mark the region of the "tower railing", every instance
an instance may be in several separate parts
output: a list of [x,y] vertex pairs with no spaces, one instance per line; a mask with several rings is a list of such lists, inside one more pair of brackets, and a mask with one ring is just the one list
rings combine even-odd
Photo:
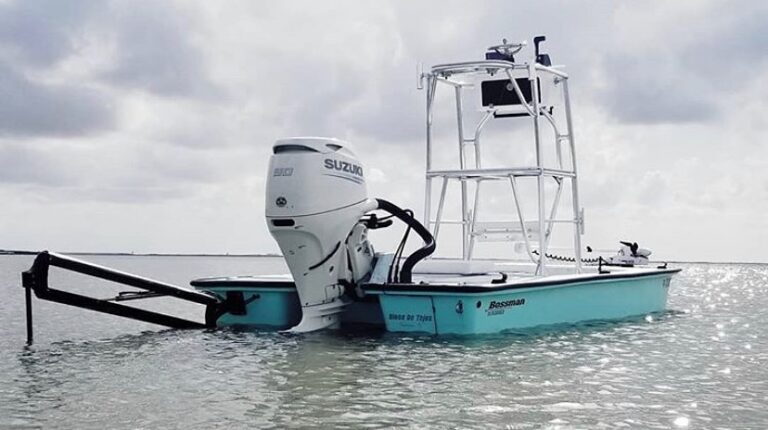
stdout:
[[[542,275],[546,273],[547,251],[556,224],[570,224],[573,229],[573,250],[576,272],[581,272],[581,235],[583,231],[583,216],[579,205],[576,160],[568,86],[568,75],[560,70],[537,62],[540,57],[538,53],[530,62],[522,63],[496,59],[435,65],[429,72],[421,74],[421,88],[426,88],[426,179],[424,223],[438,241],[442,224],[461,225],[461,259],[473,260],[477,241],[500,241],[523,242],[527,256],[536,265],[535,274]],[[531,166],[520,167],[505,163],[506,167],[483,167],[481,138],[483,131],[491,120],[508,120],[512,117],[532,119],[536,164]],[[456,109],[458,155],[455,169],[434,169],[433,164],[434,139],[433,124],[435,93],[444,86],[452,87]],[[481,222],[477,219],[480,206],[482,184],[488,181],[505,181],[509,184],[517,218],[513,223],[496,221]],[[468,138],[464,110],[463,92],[478,80],[506,86],[508,103],[484,103],[482,115]],[[527,177],[536,179],[536,216],[526,220],[519,179]],[[446,197],[449,181],[460,185],[460,220],[444,219]],[[569,217],[557,218],[565,184],[569,182],[572,205]],[[550,179],[556,184],[550,207],[545,198],[545,181]],[[555,154],[554,166],[544,162],[546,144],[554,144]],[[543,141],[541,128],[547,124],[551,127],[555,137],[553,142]],[[553,109],[562,109],[566,121],[561,125],[553,113]],[[435,203],[432,193],[435,180],[440,184],[440,191]],[[551,88],[545,101],[542,97],[542,83]],[[559,85],[562,97],[557,101],[554,92]],[[564,159],[563,146],[568,148],[569,159]],[[469,148],[473,159],[472,163],[468,162]],[[508,78],[499,84],[499,76]]]

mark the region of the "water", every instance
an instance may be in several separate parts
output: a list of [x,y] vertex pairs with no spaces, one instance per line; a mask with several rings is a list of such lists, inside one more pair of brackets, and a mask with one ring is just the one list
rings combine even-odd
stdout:
[[[0,428],[185,428],[483,428],[617,428],[768,429],[768,339],[768,265],[688,264],[672,284],[668,313],[626,321],[470,338],[396,335],[378,332],[340,333],[324,332],[294,337],[270,332],[222,330],[170,330],[36,300],[36,345],[24,347],[23,295],[18,273],[30,265],[32,257],[0,256],[0,287],[5,294],[0,304]],[[284,271],[282,260],[270,258],[146,257],[93,257],[85,259],[179,284],[200,276]],[[116,291],[82,277],[54,272],[51,286],[75,286],[108,297]],[[178,307],[186,317],[200,319],[203,311],[194,304]],[[169,310],[177,303],[162,299],[154,307]]]

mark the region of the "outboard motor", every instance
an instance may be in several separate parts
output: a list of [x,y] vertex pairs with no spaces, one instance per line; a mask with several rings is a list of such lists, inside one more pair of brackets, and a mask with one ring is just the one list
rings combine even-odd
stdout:
[[652,253],[650,250],[642,248],[635,242],[620,241],[621,246],[616,255],[608,258],[608,263],[616,265],[627,266],[645,265],[649,263],[649,257]]
[[339,327],[341,313],[349,300],[344,294],[345,286],[360,280],[370,272],[374,252],[367,239],[366,226],[359,221],[365,213],[378,207],[377,201],[368,198],[363,167],[343,141],[326,138],[303,137],[278,140],[274,145],[268,173],[265,211],[270,232],[278,244],[294,279],[303,313],[300,323],[289,331],[300,332]]

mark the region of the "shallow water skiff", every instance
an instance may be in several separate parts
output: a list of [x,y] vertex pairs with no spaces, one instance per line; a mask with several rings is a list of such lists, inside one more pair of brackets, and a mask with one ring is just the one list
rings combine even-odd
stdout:
[[[426,92],[426,144],[424,217],[418,220],[412,212],[383,199],[369,197],[365,169],[346,142],[334,138],[300,137],[279,140],[272,146],[266,193],[266,224],[281,250],[291,274],[197,279],[191,282],[194,289],[173,286],[51,253],[40,253],[33,268],[23,274],[27,295],[174,327],[251,326],[305,332],[373,325],[389,331],[473,335],[547,325],[640,316],[665,310],[671,279],[680,270],[649,261],[650,251],[626,241],[614,256],[583,247],[584,214],[579,202],[575,144],[568,87],[569,76],[539,50],[543,37],[534,38],[534,49],[527,61],[516,61],[527,42],[492,45],[481,60],[436,65],[420,74],[420,88]],[[52,265],[143,289],[108,300],[88,298],[47,287],[47,272]],[[168,295],[206,305],[205,324],[139,310],[116,302]],[[368,233],[402,223],[406,229],[399,246],[391,252],[375,252]],[[457,135],[446,142],[446,134],[434,132],[434,118],[449,109],[440,109],[438,93],[447,92]],[[512,142],[520,133],[501,133],[513,126],[529,126],[533,142]],[[508,215],[493,217],[485,208],[507,209]],[[506,208],[498,208],[498,190],[502,186]],[[481,149],[492,149],[493,160],[484,159]],[[405,249],[418,237],[415,249],[406,256]],[[452,256],[436,256],[438,251],[454,251]],[[31,341],[31,303],[27,301]],[[498,258],[500,250],[509,251],[509,258]],[[448,203],[449,189],[459,197]],[[565,240],[566,246],[557,248],[553,244]]]

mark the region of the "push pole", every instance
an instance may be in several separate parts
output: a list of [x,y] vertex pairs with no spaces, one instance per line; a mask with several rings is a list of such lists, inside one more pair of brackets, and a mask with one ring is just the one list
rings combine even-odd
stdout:
[[31,289],[27,287],[25,289],[25,299],[26,321],[27,345],[32,345],[33,341],[33,325],[32,302]]

